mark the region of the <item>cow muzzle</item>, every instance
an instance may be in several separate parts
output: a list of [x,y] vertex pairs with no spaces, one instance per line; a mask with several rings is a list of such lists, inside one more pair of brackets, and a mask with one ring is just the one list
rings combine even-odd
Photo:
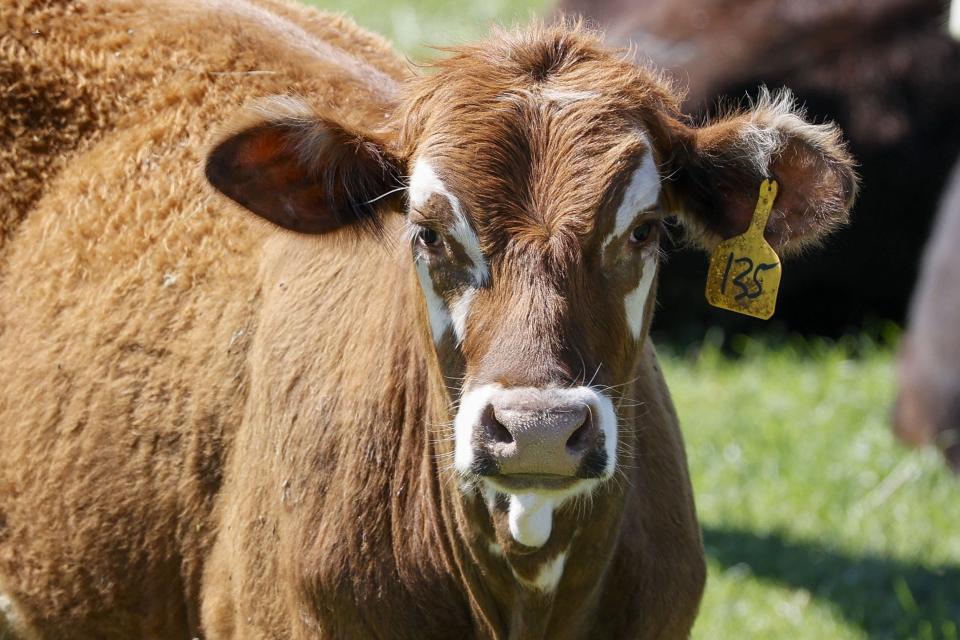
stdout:
[[498,489],[513,492],[533,490],[565,490],[577,484],[579,480],[608,478],[613,469],[616,443],[616,420],[611,401],[590,387],[560,388],[504,388],[498,385],[484,385],[464,394],[455,422],[456,449],[455,466],[461,474],[479,476],[490,479]]

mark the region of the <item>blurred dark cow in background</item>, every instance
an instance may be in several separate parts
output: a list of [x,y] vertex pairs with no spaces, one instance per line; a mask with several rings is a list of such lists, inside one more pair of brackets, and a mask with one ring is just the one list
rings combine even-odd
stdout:
[[914,444],[934,443],[942,450],[953,470],[960,472],[960,249],[960,162],[954,169],[950,188],[943,201],[923,261],[920,278],[911,305],[908,329],[902,345],[898,367],[899,394],[894,412],[895,428],[900,437]]
[[[955,167],[925,252],[921,272],[911,305],[908,329],[902,344],[898,366],[899,391],[894,411],[895,430],[906,441],[920,445],[936,443],[955,472],[960,472],[960,250],[960,161]],[[960,1],[954,1],[951,6],[949,28],[954,38],[960,39]]]
[[[684,109],[700,115],[716,107],[712,97],[719,94],[738,98],[762,83],[770,87],[789,86],[814,120],[833,119],[849,134],[853,154],[860,160],[863,191],[853,214],[853,224],[830,240],[831,251],[792,262],[785,270],[777,314],[773,318],[793,330],[834,335],[876,317],[903,321],[925,238],[960,144],[960,47],[947,36],[947,4],[940,0],[565,0],[560,8],[592,18],[608,31],[608,39],[617,44],[635,43],[637,54],[665,67],[691,89]],[[705,268],[704,258],[691,252],[676,252],[664,276],[655,331],[661,328],[676,338],[698,338],[709,323],[738,330],[758,327],[759,322],[690,303],[702,291]]]

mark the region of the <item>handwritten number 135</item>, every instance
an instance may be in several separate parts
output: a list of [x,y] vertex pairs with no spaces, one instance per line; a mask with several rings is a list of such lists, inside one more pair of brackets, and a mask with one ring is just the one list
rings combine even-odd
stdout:
[[[760,263],[755,266],[753,260],[748,257],[740,257],[735,259],[734,255],[731,251],[728,257],[721,285],[721,293],[725,294],[732,266],[736,264],[738,268],[743,268],[732,278],[732,284],[740,290],[735,296],[735,300],[748,299],[755,299],[763,293],[763,283],[759,276],[765,271],[778,267],[776,263]],[[749,281],[744,281],[752,274],[752,288]]]

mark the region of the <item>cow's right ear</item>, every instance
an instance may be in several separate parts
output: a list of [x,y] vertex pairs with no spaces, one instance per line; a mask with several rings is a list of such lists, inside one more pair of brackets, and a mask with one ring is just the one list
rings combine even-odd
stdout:
[[399,162],[388,150],[385,141],[318,116],[302,100],[286,97],[276,97],[252,106],[244,119],[213,147],[206,159],[205,174],[210,183],[219,191],[253,213],[281,227],[298,232],[320,234],[354,223],[379,224],[377,210],[386,205],[400,206],[403,171]]

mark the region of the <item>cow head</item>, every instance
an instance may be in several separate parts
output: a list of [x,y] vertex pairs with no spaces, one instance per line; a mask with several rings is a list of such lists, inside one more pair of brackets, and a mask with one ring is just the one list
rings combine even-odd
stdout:
[[767,229],[768,240],[782,251],[794,250],[846,219],[856,186],[852,163],[833,125],[809,125],[794,108],[788,94],[764,95],[756,104],[704,126],[692,126],[678,111],[679,94],[656,73],[626,61],[581,30],[556,27],[497,34],[481,46],[461,48],[428,75],[412,79],[387,131],[374,133],[345,126],[290,100],[276,102],[214,148],[207,162],[207,177],[221,191],[260,216],[289,229],[317,234],[355,221],[377,221],[377,205],[406,177],[406,198],[391,203],[405,210],[410,268],[415,271],[429,320],[428,332],[444,374],[454,383],[454,468],[463,479],[509,497],[509,528],[516,541],[535,548],[550,535],[553,509],[571,496],[590,492],[613,476],[629,443],[638,398],[631,398],[631,383],[649,326],[666,217],[676,216],[705,249],[748,228],[760,182],[771,175],[780,181],[781,191]]

